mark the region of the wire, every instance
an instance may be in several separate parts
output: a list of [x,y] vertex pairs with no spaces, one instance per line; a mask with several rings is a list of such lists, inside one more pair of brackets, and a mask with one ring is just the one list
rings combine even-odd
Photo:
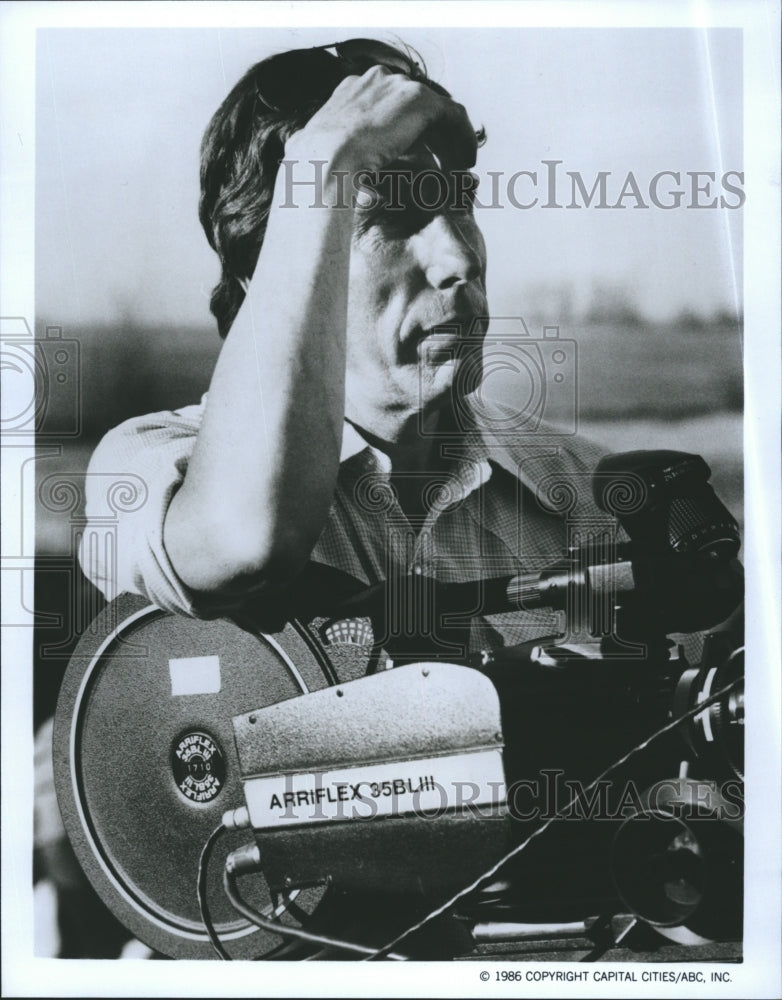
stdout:
[[326,948],[324,948],[314,952],[301,961],[318,961],[323,960],[329,955],[333,954],[333,950]]
[[300,942],[291,942],[283,940],[280,944],[274,947],[257,958],[252,960],[257,961],[292,960],[297,960],[297,955],[301,950],[302,946]]
[[308,956],[312,953],[312,946],[298,940],[289,940],[283,939],[281,943],[268,952],[256,960],[263,961],[300,961],[307,960]]
[[208,837],[201,852],[199,859],[197,881],[197,896],[201,918],[213,947],[220,958],[226,961],[231,961],[232,957],[225,949],[220,941],[213,924],[207,899],[207,874],[209,861],[213,852],[214,846],[221,835],[227,828],[221,823]]
[[[211,943],[222,960],[233,960],[220,941],[214,926],[209,909],[206,891],[208,865],[216,842],[221,834],[228,828],[221,823],[210,835],[203,848],[199,860],[197,887],[197,893],[200,913]],[[282,915],[289,910],[292,912],[297,911],[306,918],[306,914],[294,902],[300,891],[296,889],[284,895],[282,900],[265,908],[262,915],[271,921],[279,921]],[[274,956],[281,950],[289,945],[285,942],[262,955],[256,960],[265,960]]]
[[[291,937],[327,948],[333,948],[358,954],[367,957],[373,957],[376,951],[373,947],[316,934],[306,930],[283,925],[267,918],[246,904],[238,891],[236,874],[225,869],[223,873],[223,883],[226,894],[234,908],[249,921],[260,928],[281,936]],[[393,960],[406,960],[407,956],[391,952],[390,948],[386,955]]]
[[[537,828],[521,843],[508,852],[490,868],[420,920],[379,949],[366,956],[365,961],[386,957],[394,947],[444,913],[466,896],[480,887],[482,883],[496,874],[507,862],[516,857],[558,819],[562,817],[576,801],[576,794],[568,802]],[[680,716],[659,729],[614,762],[593,780],[581,794],[587,794],[614,771],[661,737],[689,719],[694,717],[730,692],[745,680],[742,675]]]

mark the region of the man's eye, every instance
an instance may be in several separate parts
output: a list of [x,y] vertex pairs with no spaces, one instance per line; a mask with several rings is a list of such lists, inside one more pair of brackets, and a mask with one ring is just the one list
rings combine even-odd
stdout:
[[416,172],[406,171],[383,171],[373,179],[372,190],[377,209],[392,212],[421,212],[427,214],[434,212],[457,210],[471,210],[475,200],[479,179],[477,175],[468,171],[456,171],[446,172],[430,169]]
[[389,238],[404,238],[422,229],[437,215],[443,213],[472,215],[479,179],[474,173],[467,171],[452,171],[447,173],[433,170],[424,170],[417,173],[409,171],[395,171],[381,172],[366,187],[371,190],[372,204],[363,209],[359,217],[359,231],[364,232],[374,226],[380,227]]

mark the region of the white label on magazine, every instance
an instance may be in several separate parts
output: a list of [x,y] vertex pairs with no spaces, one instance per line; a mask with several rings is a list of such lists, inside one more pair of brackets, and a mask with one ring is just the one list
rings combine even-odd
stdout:
[[178,696],[217,693],[221,690],[221,678],[219,657],[215,655],[168,659],[171,684],[171,696]]

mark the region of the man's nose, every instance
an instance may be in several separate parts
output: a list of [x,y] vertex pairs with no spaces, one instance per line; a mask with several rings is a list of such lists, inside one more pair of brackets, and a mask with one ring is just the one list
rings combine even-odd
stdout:
[[418,235],[424,260],[422,261],[428,282],[434,289],[445,290],[459,284],[465,284],[479,277],[482,273],[482,259],[478,246],[479,239],[474,226],[460,225],[459,220],[439,213],[431,221]]

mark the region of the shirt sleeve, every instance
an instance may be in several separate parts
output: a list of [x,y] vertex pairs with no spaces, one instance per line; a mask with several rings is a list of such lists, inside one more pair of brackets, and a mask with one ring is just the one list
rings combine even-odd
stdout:
[[166,411],[128,420],[111,431],[100,442],[89,463],[85,481],[86,525],[79,552],[80,564],[86,576],[110,600],[123,592],[138,593],[163,609],[192,616],[203,616],[203,612],[196,608],[195,599],[176,574],[164,546],[163,527],[170,500],[183,481],[200,426],[204,404],[199,404],[176,411]]

